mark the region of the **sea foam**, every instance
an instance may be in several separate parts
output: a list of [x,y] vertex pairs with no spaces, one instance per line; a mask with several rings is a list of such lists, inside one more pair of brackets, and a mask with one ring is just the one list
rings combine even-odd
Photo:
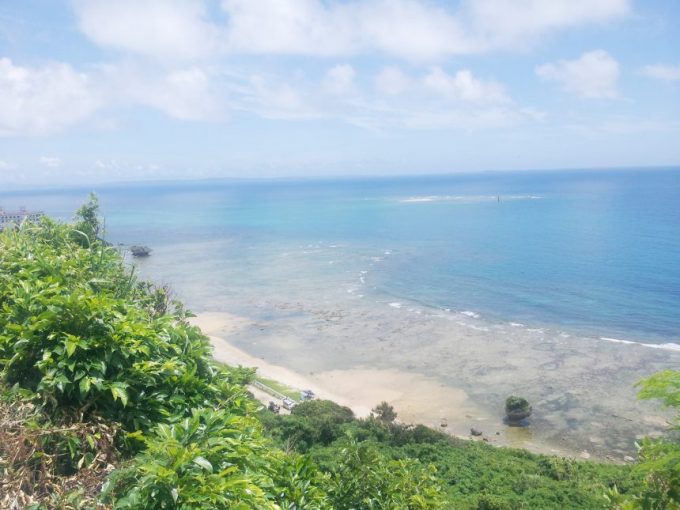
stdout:
[[667,343],[653,344],[633,341],[614,338],[608,337],[600,337],[601,340],[609,341],[610,342],[631,345],[638,345],[644,347],[671,351],[680,352],[680,344],[674,343]]

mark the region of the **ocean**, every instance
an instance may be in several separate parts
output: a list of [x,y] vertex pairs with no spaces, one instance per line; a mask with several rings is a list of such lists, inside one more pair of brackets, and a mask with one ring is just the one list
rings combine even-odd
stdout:
[[[578,430],[576,447],[612,425],[599,399],[608,399],[638,417],[642,408],[622,403],[635,397],[633,382],[655,370],[680,363],[680,169],[624,169],[603,171],[495,172],[440,176],[252,181],[228,180],[122,184],[95,187],[106,219],[106,238],[113,243],[148,245],[154,250],[150,258],[136,261],[140,275],[168,285],[194,311],[226,311],[250,318],[261,326],[241,333],[233,342],[250,352],[301,370],[326,370],[366,365],[415,370],[461,388],[492,409],[511,388],[546,403],[542,439],[556,440],[567,430]],[[24,206],[67,219],[86,198],[89,188],[0,193],[0,206],[8,209]],[[630,434],[640,433],[629,426],[614,439],[601,441],[602,448],[631,451]],[[626,385],[618,400],[608,386]],[[564,393],[573,394],[566,404],[552,402]],[[555,378],[549,389],[536,388],[545,379]]]

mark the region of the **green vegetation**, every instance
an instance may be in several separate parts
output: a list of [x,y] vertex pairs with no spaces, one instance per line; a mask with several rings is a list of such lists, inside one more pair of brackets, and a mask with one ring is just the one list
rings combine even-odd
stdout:
[[383,421],[377,418],[355,419],[349,410],[328,401],[312,401],[299,404],[290,416],[276,415],[265,410],[260,411],[261,419],[269,433],[278,444],[310,456],[325,472],[334,474],[343,472],[343,450],[356,442],[375,451],[385,460],[410,462],[415,459],[421,462],[419,466],[436,465],[437,473],[431,473],[442,485],[446,508],[477,509],[562,508],[577,509],[608,508],[608,503],[603,494],[614,487],[626,494],[639,491],[642,486],[642,476],[629,466],[583,462],[562,458],[531,454],[527,451],[494,447],[481,442],[459,440],[421,425],[411,426]]
[[[680,415],[676,414],[670,435],[666,438],[656,440],[644,439],[640,445],[640,462],[636,468],[637,472],[644,476],[644,486],[641,492],[632,496],[622,495],[618,489],[612,490],[608,496],[614,508],[625,510],[680,510]],[[657,399],[677,413],[680,409],[680,371],[667,370],[656,374],[640,383],[640,399]]]
[[[387,475],[395,466],[386,459],[375,476],[357,479],[364,491],[358,503],[349,478],[322,472],[308,457],[280,449],[266,436],[255,412],[258,406],[245,390],[253,371],[220,366],[212,360],[209,339],[186,321],[190,315],[181,305],[170,300],[168,290],[137,280],[118,252],[98,238],[102,231],[95,197],[78,211],[74,225],[63,225],[48,219],[0,233],[0,508],[268,509],[318,509],[347,508],[350,493],[355,508],[394,508],[393,500],[402,508],[435,508],[440,502],[438,481],[428,474],[430,469],[415,461],[400,463],[393,478]],[[357,457],[348,447],[345,464],[350,467]]]
[[384,422],[391,423],[395,421],[397,417],[397,414],[394,410],[393,406],[384,401],[371,410],[372,415],[377,419]]
[[253,379],[259,382],[265,386],[274,390],[275,391],[296,401],[300,399],[300,390],[295,389],[288,386],[282,383],[281,382],[255,375]]
[[[248,396],[246,386],[253,376],[252,370],[224,366],[212,361],[209,340],[186,320],[191,314],[171,299],[168,289],[138,280],[116,250],[99,239],[102,231],[95,197],[77,212],[74,225],[61,224],[44,217],[39,224],[0,233],[0,508],[121,509],[396,509],[643,508],[648,509],[677,508],[680,448],[672,439],[643,443],[640,466],[605,465],[530,454],[526,451],[494,448],[482,443],[457,440],[423,426],[397,424],[395,410],[384,401],[374,408],[374,417],[358,421],[349,409],[328,401],[309,401],[298,405],[288,417],[265,411]],[[659,374],[642,385],[643,398],[661,398],[668,405],[678,407],[680,388],[677,371]]]
[[505,409],[507,420],[511,423],[518,423],[527,418],[532,414],[532,407],[526,399],[516,396],[511,396],[507,398],[505,405]]

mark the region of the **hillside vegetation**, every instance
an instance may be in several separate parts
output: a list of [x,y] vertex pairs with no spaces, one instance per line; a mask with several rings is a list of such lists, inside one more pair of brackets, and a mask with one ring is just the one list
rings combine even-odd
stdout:
[[[0,234],[0,508],[241,509],[421,509],[608,508],[672,508],[678,502],[678,449],[675,441],[647,442],[643,449],[644,463],[638,467],[586,463],[455,440],[429,429],[395,424],[386,408],[374,419],[356,420],[350,410],[322,400],[299,405],[291,416],[277,416],[261,408],[246,391],[252,370],[219,365],[212,360],[209,340],[186,320],[191,314],[162,287],[138,280],[119,252],[102,241],[95,197],[77,212],[74,224],[63,224],[46,218]],[[677,407],[680,384],[676,371],[660,375],[644,387],[647,396]]]

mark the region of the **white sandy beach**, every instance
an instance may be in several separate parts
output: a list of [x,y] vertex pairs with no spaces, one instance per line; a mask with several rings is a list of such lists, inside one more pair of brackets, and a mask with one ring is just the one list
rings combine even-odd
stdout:
[[[508,427],[502,424],[501,418],[490,416],[471,401],[465,391],[447,386],[435,380],[416,373],[405,372],[394,369],[375,369],[364,367],[303,374],[254,356],[230,344],[228,340],[230,335],[253,323],[249,319],[222,312],[205,312],[190,320],[210,337],[214,350],[214,357],[219,361],[232,365],[256,368],[260,376],[277,381],[293,389],[312,389],[318,398],[331,400],[341,405],[351,408],[357,417],[367,417],[376,404],[386,401],[394,407],[401,423],[423,424],[459,437],[471,438],[470,427],[482,428],[486,440],[492,444],[526,448],[534,452],[567,455],[576,453],[533,441],[530,430]],[[262,402],[271,398],[266,393],[256,395]],[[441,427],[442,423],[447,423],[446,428]],[[488,427],[494,423],[493,430]]]

